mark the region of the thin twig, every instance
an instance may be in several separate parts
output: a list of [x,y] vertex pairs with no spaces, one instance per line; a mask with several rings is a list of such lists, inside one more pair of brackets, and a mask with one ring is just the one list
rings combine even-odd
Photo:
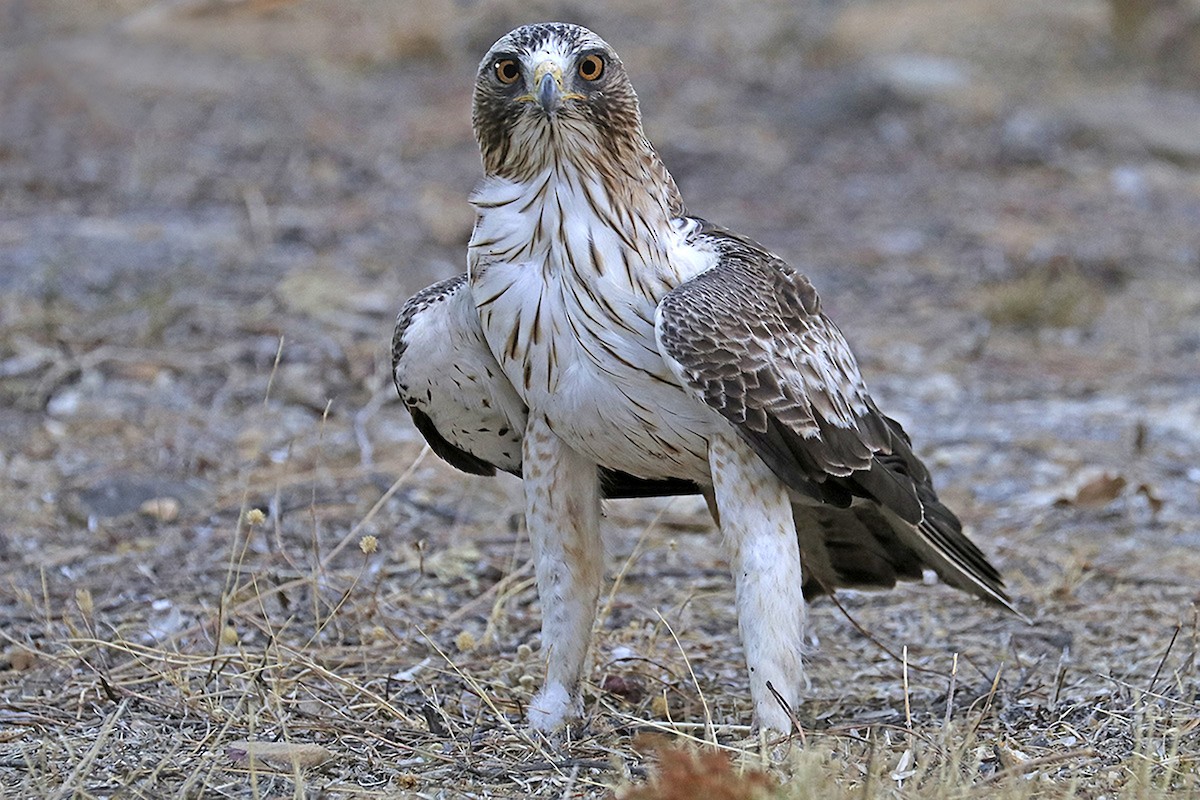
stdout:
[[986,697],[984,705],[967,738],[968,741],[975,737],[983,721],[987,716],[999,686],[1004,664],[1002,661],[997,668],[988,693]]
[[[857,621],[839,601],[836,595],[825,586],[829,598],[858,632],[875,645],[894,660],[903,663],[905,659],[880,641]],[[912,668],[918,671],[939,676],[945,679],[950,677],[939,670],[912,664]]]
[[1174,632],[1146,690],[1148,694],[1153,692],[1154,687],[1177,639],[1181,631],[1182,626],[1181,623],[1177,623]]
[[268,380],[263,399],[263,408],[269,407],[269,398],[278,370],[280,364],[285,341],[285,339],[281,334],[273,363],[268,376]]
[[1105,675],[1094,671],[1093,674],[1118,685],[1132,690],[1144,692],[1144,694],[1157,700],[1167,702],[1200,712],[1200,704],[1190,702],[1159,693],[1146,691],[1139,689],[1128,682],[1110,675]]
[[[785,712],[789,718],[797,735],[799,736],[802,746],[807,746],[807,742],[804,728],[794,712],[791,706],[775,688],[771,681],[766,681],[766,687],[776,701]],[[790,734],[786,738],[790,738]]]
[[953,655],[949,686],[947,695],[946,708],[944,719],[944,726],[948,727],[951,720],[957,680],[959,654],[957,652]]
[[1078,749],[1055,753],[1045,756],[1031,759],[1012,766],[999,769],[995,772],[980,779],[980,784],[984,785],[1016,775],[1023,775],[1037,769],[1081,757],[1094,758],[1099,756],[1100,752],[1090,746]]

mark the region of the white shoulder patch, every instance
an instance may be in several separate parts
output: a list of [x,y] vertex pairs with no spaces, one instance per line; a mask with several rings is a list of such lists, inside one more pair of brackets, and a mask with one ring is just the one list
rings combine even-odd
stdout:
[[696,237],[701,225],[700,221],[691,217],[676,217],[671,220],[671,239],[669,249],[669,258],[680,282],[685,282],[715,267],[719,260],[719,255],[713,246]]

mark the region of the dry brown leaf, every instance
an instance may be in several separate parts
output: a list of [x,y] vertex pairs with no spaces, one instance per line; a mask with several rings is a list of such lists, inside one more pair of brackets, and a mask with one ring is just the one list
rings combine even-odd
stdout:
[[708,800],[750,800],[763,797],[776,787],[776,781],[764,773],[753,769],[742,771],[736,770],[725,753],[709,750],[697,752],[671,748],[661,751],[659,763],[650,780],[645,784],[630,788],[619,796],[624,800],[692,800],[699,797]]
[[604,691],[622,698],[627,701],[635,704],[641,702],[645,695],[645,689],[641,681],[634,675],[625,676],[614,674],[609,674],[603,679],[601,687]]
[[[4,657],[0,658],[0,665],[7,661],[7,668],[17,672],[23,672],[31,669],[38,663],[38,657],[37,653],[31,650],[23,648],[14,648]],[[6,667],[0,666],[0,671]]]
[[1115,475],[1105,472],[1084,482],[1077,491],[1073,503],[1078,506],[1102,506],[1107,504],[1118,497],[1128,484],[1127,478],[1119,474]]
[[332,759],[334,754],[321,745],[310,743],[266,742],[241,740],[229,743],[225,751],[232,762],[249,764],[251,760],[272,766],[289,768],[294,765],[303,768],[316,767]]

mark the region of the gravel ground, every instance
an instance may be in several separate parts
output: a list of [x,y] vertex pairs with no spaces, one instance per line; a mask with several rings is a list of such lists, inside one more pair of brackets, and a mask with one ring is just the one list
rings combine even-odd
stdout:
[[[1155,64],[1124,60],[1109,39],[1104,3],[1076,0],[1047,5],[993,0],[734,4],[620,2],[587,12],[553,3],[187,2],[20,0],[0,8],[0,791],[14,797],[482,796],[598,796],[645,775],[662,740],[716,737],[740,763],[769,763],[775,777],[818,775],[837,791],[925,797],[949,780],[964,797],[1014,786],[1032,796],[1198,795],[1200,512],[1200,110],[1194,87],[1160,84]],[[642,97],[648,130],[695,212],[746,232],[808,271],[856,351],[879,405],[910,430],[945,496],[1004,572],[1030,626],[939,587],[910,586],[884,595],[848,593],[813,606],[805,746],[758,748],[741,727],[750,715],[726,565],[702,503],[688,499],[612,503],[608,511],[611,574],[618,580],[598,630],[587,723],[566,742],[532,741],[518,726],[539,671],[537,608],[517,480],[468,478],[426,456],[387,374],[392,316],[412,291],[461,270],[471,215],[464,199],[480,172],[467,116],[475,62],[493,40],[517,23],[558,16],[591,25],[621,52]],[[286,747],[283,756],[249,752],[262,740]]]

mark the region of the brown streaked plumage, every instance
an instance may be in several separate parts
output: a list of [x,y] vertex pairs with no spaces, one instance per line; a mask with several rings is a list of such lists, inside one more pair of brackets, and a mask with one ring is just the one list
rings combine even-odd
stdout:
[[[400,317],[394,346],[396,383],[433,449],[469,472],[491,464],[524,477],[548,660],[546,685],[529,707],[534,726],[554,730],[580,711],[579,690],[601,578],[597,499],[618,479],[634,493],[703,490],[728,545],[757,723],[786,731],[791,719],[775,699],[798,703],[805,597],[845,587],[885,588],[933,569],[946,583],[1012,609],[998,573],[935,494],[930,477],[899,424],[877,410],[842,333],[824,314],[810,281],[757,243],[687,214],[677,187],[643,132],[637,98],[620,59],[600,37],[578,26],[555,23],[522,27],[499,40],[479,65],[472,117],[486,177],[471,197],[478,216],[468,251],[468,274],[415,296]],[[431,371],[406,355],[419,344],[441,361],[466,367]]]

